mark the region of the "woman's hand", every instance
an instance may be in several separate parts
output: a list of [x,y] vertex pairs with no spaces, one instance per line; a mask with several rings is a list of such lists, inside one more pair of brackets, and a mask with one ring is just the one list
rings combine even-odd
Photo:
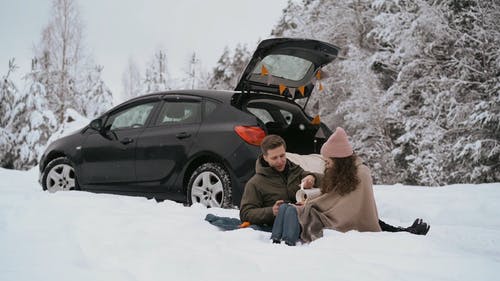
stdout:
[[311,175],[307,175],[309,176],[304,177],[301,182],[301,187],[305,189],[309,189],[314,187],[315,181],[315,177]]

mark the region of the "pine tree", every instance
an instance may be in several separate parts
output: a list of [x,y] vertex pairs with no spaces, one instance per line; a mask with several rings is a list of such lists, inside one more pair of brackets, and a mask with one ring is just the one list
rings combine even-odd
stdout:
[[124,98],[126,100],[133,98],[141,94],[141,78],[139,69],[137,65],[133,59],[129,57],[128,64],[126,69],[122,75],[122,84],[123,88]]
[[224,89],[229,84],[230,79],[232,78],[227,75],[226,74],[226,69],[228,69],[231,62],[230,56],[230,52],[228,48],[229,47],[225,47],[223,53],[219,59],[216,66],[213,70],[212,78],[210,82],[210,88],[213,89],[218,89],[216,90]]
[[189,89],[193,89],[198,88],[198,79],[197,75],[199,75],[199,65],[200,61],[197,57],[195,52],[193,52],[190,57],[190,59],[188,63],[187,78],[185,82],[187,86],[184,88]]
[[340,47],[339,57],[332,63],[322,70],[327,77],[321,80],[323,91],[318,90],[319,83],[307,104],[311,105],[320,104],[319,109],[306,106],[306,111],[311,115],[319,114],[323,122],[333,129],[338,126],[344,127],[349,133],[356,136],[352,140],[357,154],[369,163],[374,173],[374,181],[379,182],[391,182],[394,177],[394,163],[391,158],[391,142],[385,131],[384,115],[385,111],[376,105],[384,90],[378,75],[373,69],[374,56],[376,51],[369,42],[368,34],[373,26],[373,20],[375,12],[370,5],[371,1],[347,0],[349,1],[305,1],[300,5],[290,2],[279,24],[271,34],[275,35],[310,38],[330,42]]
[[9,61],[7,74],[0,77],[0,167],[9,168],[13,168],[14,156],[12,152],[14,137],[11,124],[16,100],[18,94],[18,90],[15,84],[11,79],[10,76],[17,68],[14,58]]
[[8,65],[8,69],[7,74],[1,77],[0,84],[0,127],[5,128],[9,125],[12,118],[12,113],[16,97],[18,92],[19,92],[15,84],[10,77],[13,72],[18,68],[15,63],[15,59],[10,59]]
[[[295,32],[294,31],[299,25],[303,25],[304,21],[302,16],[306,15],[307,6],[308,4],[304,2],[300,4],[292,1],[289,1],[286,8],[282,10],[283,12],[282,16],[279,21],[271,32],[271,36],[278,37],[283,37]],[[300,31],[295,34],[301,33]]]
[[55,115],[49,108],[47,101],[47,94],[43,84],[39,81],[43,79],[39,76],[41,72],[36,62],[34,62],[32,71],[25,78],[29,86],[27,91],[19,95],[13,113],[13,120],[11,127],[16,138],[13,144],[14,156],[14,168],[19,169],[26,169],[38,164],[38,160],[47,144],[48,139],[57,127],[57,120]]
[[165,51],[159,50],[154,54],[153,58],[150,63],[146,70],[142,94],[150,93],[160,91],[169,90],[170,88],[168,85],[167,60]]
[[499,51],[500,9],[498,1],[428,1],[424,0],[402,1],[387,0],[369,1],[358,0],[338,1],[304,1],[300,4],[290,4],[273,34],[283,36],[308,37],[334,43],[342,48],[337,60],[324,70],[332,75],[323,81],[326,90],[313,96],[309,104],[321,104],[319,111],[324,122],[333,128],[339,125],[346,127],[353,140],[357,152],[371,165],[376,182],[433,185],[460,182],[494,182],[499,180],[500,172],[498,161],[500,157],[499,132]]
[[444,158],[443,165],[452,182],[460,182],[465,181],[477,183],[498,181],[500,177],[500,115],[500,51],[498,47],[500,43],[500,3],[496,1],[450,1],[445,15],[449,22],[450,28],[454,36],[454,51],[448,58],[446,65],[451,74],[450,80],[447,84],[455,93],[453,101],[447,114],[449,119],[455,121],[448,123],[450,133],[446,137],[450,142],[451,157]]
[[216,66],[212,72],[212,77],[209,82],[209,88],[213,89],[224,90],[231,90],[235,88],[237,83],[238,83],[239,75],[243,72],[251,57],[251,55],[246,46],[238,44],[233,52],[230,51],[228,47],[225,48],[223,53],[219,59]]
[[83,115],[90,119],[97,117],[103,113],[111,108],[113,96],[110,90],[106,85],[102,78],[102,73],[103,67],[99,65],[94,67],[94,71],[87,73],[86,89],[82,96],[82,101],[83,107],[81,111]]

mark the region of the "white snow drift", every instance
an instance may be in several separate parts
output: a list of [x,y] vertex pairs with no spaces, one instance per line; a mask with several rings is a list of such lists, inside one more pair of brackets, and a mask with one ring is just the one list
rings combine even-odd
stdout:
[[293,247],[271,244],[268,233],[246,229],[223,232],[203,220],[208,213],[238,218],[238,210],[207,209],[199,205],[189,207],[170,201],[158,202],[141,198],[82,192],[43,192],[37,182],[37,169],[24,172],[0,169],[0,281],[37,280],[249,280],[475,280],[497,280],[500,266],[500,184],[455,185],[436,188],[401,186],[375,186],[375,192],[380,217],[387,222],[398,225],[408,225],[417,217],[422,217],[432,225],[428,236],[418,236],[406,233],[370,233],[326,231],[325,237],[310,244]]

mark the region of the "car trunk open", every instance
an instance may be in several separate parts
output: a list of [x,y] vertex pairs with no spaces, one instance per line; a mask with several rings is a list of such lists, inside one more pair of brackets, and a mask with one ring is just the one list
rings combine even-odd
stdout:
[[276,38],[264,40],[259,44],[250,61],[242,74],[238,84],[235,90],[244,92],[248,94],[255,93],[266,93],[286,96],[292,99],[308,98],[314,88],[314,79],[319,69],[334,60],[338,54],[339,48],[329,43],[308,39],[284,38]]
[[[242,74],[236,90],[241,92],[239,98],[243,101],[241,105],[243,109],[255,116],[267,134],[276,134],[282,136],[287,144],[287,151],[302,154],[319,153],[321,146],[331,133],[330,129],[324,124],[320,122],[314,122],[312,118],[305,113],[303,107],[294,102],[296,99],[309,98],[314,88],[318,72],[321,68],[335,59],[340,48],[328,43],[309,39],[283,38],[263,40],[258,46],[246,68]],[[277,96],[273,99],[269,98],[269,94]],[[267,94],[267,98],[263,97],[262,93]]]

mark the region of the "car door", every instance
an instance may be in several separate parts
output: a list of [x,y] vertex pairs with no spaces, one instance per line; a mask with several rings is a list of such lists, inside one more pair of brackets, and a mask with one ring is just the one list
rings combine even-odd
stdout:
[[144,130],[150,119],[155,108],[161,102],[157,99],[155,100],[146,100],[122,107],[112,112],[107,118],[102,132],[96,132],[89,135],[82,147],[82,181],[88,185],[106,185],[106,188],[117,189],[125,188],[123,184],[136,181],[136,171],[135,162],[137,141],[140,135]]
[[[182,170],[189,156],[189,152],[196,137],[201,122],[202,110],[202,100],[200,97],[184,95],[168,95],[164,99],[153,124],[144,130],[137,142],[136,163],[137,180],[141,182],[162,181],[161,186],[171,186],[175,181]],[[159,185],[147,185],[150,191],[161,192],[165,190],[154,190],[152,189],[163,188]]]

